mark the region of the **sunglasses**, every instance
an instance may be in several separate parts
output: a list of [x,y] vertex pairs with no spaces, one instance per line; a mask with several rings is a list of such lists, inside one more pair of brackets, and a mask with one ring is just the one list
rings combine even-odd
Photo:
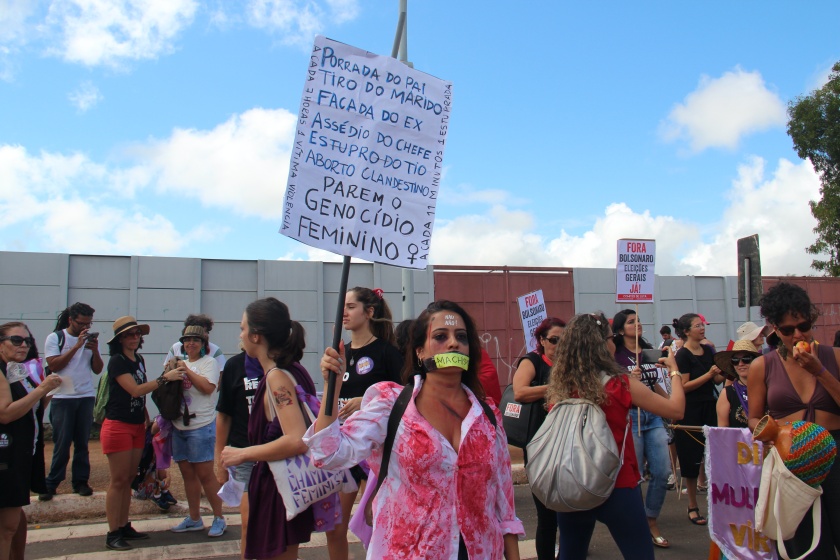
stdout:
[[25,343],[27,346],[32,347],[34,343],[34,337],[23,337],[15,335],[11,336],[4,336],[0,337],[0,341],[9,340],[14,346],[18,347]]
[[801,323],[797,325],[788,325],[782,326],[776,325],[775,327],[781,335],[786,336],[791,336],[794,334],[794,330],[798,330],[800,333],[804,333],[810,331],[812,327],[812,323],[808,321]]
[[545,340],[554,345],[555,345],[559,342],[560,338],[559,336],[554,336],[552,337],[544,337],[544,341]]
[[733,366],[738,366],[739,362],[747,365],[751,364],[755,357],[750,355],[745,356],[735,357],[730,358],[730,361]]

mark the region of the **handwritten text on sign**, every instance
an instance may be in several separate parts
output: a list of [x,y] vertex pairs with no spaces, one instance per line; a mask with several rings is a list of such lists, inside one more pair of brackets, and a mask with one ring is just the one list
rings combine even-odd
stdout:
[[636,240],[628,239],[619,239],[617,250],[616,279],[616,303],[627,302],[642,302],[653,303],[654,297],[655,240],[647,239]]
[[304,243],[335,253],[398,266],[426,268],[442,171],[443,156],[451,109],[452,84],[410,68],[392,58],[377,55],[319,36],[315,40],[303,93],[288,179],[281,233]]
[[534,332],[539,325],[547,318],[547,312],[543,295],[542,290],[538,290],[528,294],[518,297],[519,308],[525,340],[526,351],[536,351],[538,342],[534,336]]

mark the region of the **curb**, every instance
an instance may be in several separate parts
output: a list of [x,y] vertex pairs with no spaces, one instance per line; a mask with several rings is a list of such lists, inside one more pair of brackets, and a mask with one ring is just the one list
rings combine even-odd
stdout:
[[[76,494],[56,494],[51,501],[40,502],[36,495],[32,495],[30,505],[23,507],[29,525],[37,525],[78,521],[88,522],[105,519],[105,492],[99,491],[88,497],[83,497]],[[187,502],[183,499],[164,512],[149,500],[140,500],[132,497],[129,514],[133,519],[162,517],[179,517],[188,514]],[[528,484],[527,477],[523,464],[512,464],[512,480],[514,485]],[[212,511],[206,499],[202,498],[200,507],[201,515],[210,515]],[[223,513],[228,514],[240,513],[237,507],[223,506]]]
[[[93,496],[85,497],[74,494],[56,494],[52,500],[44,502],[38,500],[36,495],[32,495],[30,505],[22,507],[29,524],[41,524],[64,523],[75,521],[89,522],[95,520],[103,520],[105,516],[105,492],[94,492]],[[129,513],[133,519],[166,516],[179,517],[187,514],[188,510],[185,499],[163,511],[150,500],[140,500],[132,497]],[[200,506],[201,515],[212,515],[212,510],[206,499],[202,498]],[[239,513],[239,509],[223,506],[223,513],[230,514]]]

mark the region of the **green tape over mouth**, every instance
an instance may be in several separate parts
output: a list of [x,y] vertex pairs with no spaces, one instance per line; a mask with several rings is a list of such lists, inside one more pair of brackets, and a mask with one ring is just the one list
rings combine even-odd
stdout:
[[449,352],[447,353],[438,354],[431,358],[427,359],[423,361],[424,365],[428,371],[434,371],[450,367],[457,367],[465,371],[468,369],[469,363],[469,356],[456,352]]

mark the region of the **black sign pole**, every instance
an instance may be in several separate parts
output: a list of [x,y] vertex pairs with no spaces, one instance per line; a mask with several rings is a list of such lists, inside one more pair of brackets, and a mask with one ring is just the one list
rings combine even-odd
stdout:
[[[338,352],[341,339],[344,309],[349,273],[351,258],[350,256],[344,256],[338,296],[337,301],[337,307],[333,335],[332,348]],[[335,396],[336,374],[334,371],[330,371],[324,400],[322,404],[326,416],[333,416],[333,411],[332,409]]]

